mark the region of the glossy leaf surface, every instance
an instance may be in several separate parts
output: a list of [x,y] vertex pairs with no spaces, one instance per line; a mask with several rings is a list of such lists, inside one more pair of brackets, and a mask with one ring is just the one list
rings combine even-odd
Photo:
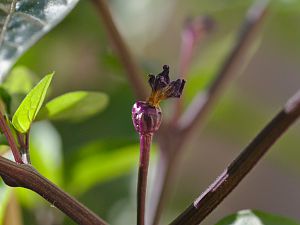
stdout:
[[77,4],[78,0],[2,0],[0,3],[0,80],[2,80],[12,66],[21,55],[44,35],[67,15],[73,8]]

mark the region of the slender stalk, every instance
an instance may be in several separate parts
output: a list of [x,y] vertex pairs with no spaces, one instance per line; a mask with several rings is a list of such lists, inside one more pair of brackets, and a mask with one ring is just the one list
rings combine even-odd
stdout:
[[0,128],[1,130],[4,134],[9,144],[13,155],[16,162],[22,164],[24,164],[23,163],[19,150],[12,133],[10,129],[7,124],[6,120],[1,111],[0,113]]
[[74,198],[69,195],[45,178],[35,170],[32,166],[24,164],[17,164],[13,162],[2,157],[0,157],[0,175],[6,184],[13,187],[21,187],[29,189],[35,192],[41,196],[45,199],[52,205],[59,209],[67,215],[73,220],[77,223],[83,225],[107,225],[107,223],[96,215],[83,205]]
[[180,78],[185,79],[186,77],[192,61],[192,57],[197,46],[202,42],[204,38],[212,29],[214,24],[211,18],[206,16],[201,16],[194,18],[187,21],[183,29],[181,37],[181,50],[180,55],[179,66]]
[[[190,67],[194,53],[196,49],[202,42],[207,35],[212,29],[214,25],[214,23],[210,17],[204,16],[194,18],[187,21],[183,29],[181,36],[181,47],[179,63],[179,73],[181,79],[187,79],[188,71]],[[176,123],[180,116],[182,111],[183,102],[183,98],[180,98],[175,104],[173,117],[172,120],[173,123]]]
[[251,45],[255,39],[264,19],[267,12],[269,6],[268,1],[264,0],[258,0],[248,11],[246,18],[242,26],[240,31],[235,45],[222,65],[215,79],[212,83],[208,90],[204,93],[199,93],[195,98],[191,104],[188,109],[180,119],[179,124],[180,129],[182,129],[182,133],[186,135],[189,133],[204,119],[219,95],[221,94],[224,88],[228,82],[242,68],[244,64],[245,58]]
[[120,59],[124,66],[127,72],[127,76],[129,81],[132,86],[132,88],[136,95],[138,99],[146,99],[147,94],[144,81],[142,80],[141,73],[140,69],[135,61],[133,56],[122,37],[116,26],[114,22],[106,0],[91,0],[94,4],[102,20],[107,31]]
[[138,174],[137,193],[137,225],[145,225],[145,213],[146,197],[147,179],[149,163],[150,149],[153,135],[154,134],[151,133],[147,134],[141,134],[140,137],[140,157]]
[[298,92],[286,105],[256,137],[224,171],[209,187],[206,191],[201,194],[192,204],[171,223],[171,225],[179,225],[183,224],[188,225],[194,225],[198,224],[205,219],[206,216],[219,205],[222,201],[241,181],[250,171],[276,141],[300,116],[300,89]]
[[168,193],[166,193],[169,189],[171,183],[168,181],[172,180],[174,172],[174,166],[172,166],[176,164],[169,162],[171,161],[173,162],[173,158],[166,154],[162,151],[160,151],[160,153],[156,170],[155,184],[153,188],[153,191],[151,199],[151,206],[149,214],[150,214],[150,218],[151,220],[149,224],[155,224],[159,222],[160,217],[163,210],[163,204],[160,204],[165,202],[168,196]]
[[[177,126],[173,127],[169,129],[171,133],[175,133],[179,132],[180,134],[176,137],[180,139],[179,143],[173,145],[172,154],[176,154],[176,158],[180,158],[182,147],[194,129],[205,119],[207,114],[212,108],[213,104],[222,92],[228,82],[239,70],[243,63],[242,63],[262,24],[268,9],[268,1],[258,0],[248,11],[244,22],[242,25],[234,47],[226,58],[213,82],[207,92],[198,94],[194,99],[192,103],[184,114],[179,118]],[[154,205],[150,208],[156,212],[151,213],[152,217],[152,225],[157,225],[159,221],[160,217],[166,197],[164,195],[168,194],[167,188],[172,180],[171,171],[164,176],[157,176],[156,183],[162,187],[156,187],[156,190],[160,190],[160,194],[155,193],[154,196],[159,198],[153,199]],[[165,140],[170,140],[163,137],[159,139],[159,145],[162,146],[162,151],[171,152],[170,146],[166,145]],[[166,170],[171,170],[170,168],[176,161],[174,156],[173,159],[167,160],[168,164]],[[160,134],[165,137],[165,131]],[[162,181],[157,179],[165,179]]]

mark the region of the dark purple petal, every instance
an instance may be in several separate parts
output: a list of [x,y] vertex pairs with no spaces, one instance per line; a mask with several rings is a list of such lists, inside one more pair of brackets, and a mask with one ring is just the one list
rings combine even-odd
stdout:
[[156,91],[164,88],[170,83],[169,72],[169,66],[165,65],[163,67],[163,71],[156,76],[154,86],[154,90]]
[[164,65],[163,68],[163,70],[161,74],[160,75],[164,77],[165,82],[168,84],[170,83],[169,72],[169,66],[168,65]]
[[174,97],[179,98],[182,94],[183,89],[185,84],[185,80],[179,79],[175,80],[177,81],[172,81],[169,85],[168,89],[166,94],[168,98],[170,97]]
[[179,98],[181,96],[185,85],[186,81],[182,79],[180,85],[179,90],[178,88]]
[[181,95],[185,84],[185,80],[181,79],[177,79],[177,80],[170,83],[169,72],[169,66],[165,65],[163,67],[163,71],[157,75],[156,76],[152,75],[149,75],[149,83],[152,89],[152,92],[150,96],[147,101],[149,105],[155,106],[153,107],[158,106],[161,100],[171,97],[174,97],[179,98]]

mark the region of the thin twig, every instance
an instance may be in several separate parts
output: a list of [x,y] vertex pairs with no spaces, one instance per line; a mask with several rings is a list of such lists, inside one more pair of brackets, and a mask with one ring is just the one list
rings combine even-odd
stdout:
[[150,150],[152,139],[153,134],[149,133],[151,134],[141,134],[140,137],[140,158],[138,175],[137,192],[137,225],[144,225],[145,223],[145,213],[146,199],[147,181],[147,177],[149,164],[149,160]]
[[160,150],[160,154],[158,160],[156,169],[155,184],[153,187],[153,192],[151,197],[150,204],[151,207],[149,213],[149,218],[152,220],[148,223],[151,224],[158,224],[160,217],[162,213],[164,204],[167,199],[168,195],[167,191],[171,188],[170,187],[171,182],[168,182],[173,179],[174,173],[174,163],[170,163],[170,161],[174,162],[173,158],[168,154],[167,155],[165,151]]
[[114,46],[117,53],[126,70],[128,79],[132,86],[132,88],[138,99],[146,99],[147,94],[145,84],[142,78],[141,74],[142,74],[130,51],[117,28],[114,22],[106,0],[91,0],[94,4],[99,14],[110,37],[111,41]]
[[20,154],[19,149],[16,143],[12,133],[3,114],[0,111],[0,128],[1,130],[4,134],[9,144],[13,155],[16,162],[22,164],[23,164],[23,162]]
[[208,90],[204,93],[200,93],[196,96],[188,109],[181,118],[179,122],[179,128],[182,129],[182,133],[186,136],[204,119],[213,104],[217,98],[223,90],[225,86],[232,78],[243,66],[245,58],[251,45],[255,39],[265,17],[268,7],[268,1],[262,0],[258,0],[250,9],[247,14],[245,21],[242,26],[235,45],[225,60],[218,73],[215,80],[212,83]]
[[[161,138],[159,138],[159,145],[162,146],[161,151],[165,151],[172,159],[165,160],[169,163],[165,167],[166,172],[165,176],[158,176],[158,179],[163,179],[162,181],[158,180],[155,181],[157,184],[155,189],[160,191],[160,193],[154,193],[153,204],[151,208],[154,212],[151,213],[152,217],[151,225],[155,225],[158,224],[164,203],[166,198],[164,195],[168,194],[167,188],[172,179],[171,172],[169,167],[175,167],[174,165],[179,157],[183,146],[192,130],[199,126],[200,122],[204,120],[207,114],[211,109],[213,104],[224,88],[230,79],[239,69],[243,62],[242,62],[255,38],[261,26],[267,12],[268,6],[268,2],[263,0],[258,0],[248,11],[244,22],[238,35],[236,43],[222,65],[215,79],[206,93],[200,93],[195,97],[193,102],[179,120],[177,126],[165,130],[174,134],[176,134],[172,141],[179,139],[179,142],[171,146],[165,143],[171,140],[165,137],[167,136],[166,132],[161,132]],[[157,185],[162,185],[161,188]]]
[[[187,79],[188,71],[190,67],[194,53],[198,46],[202,43],[204,39],[213,29],[214,25],[214,21],[210,17],[206,16],[199,16],[192,19],[191,18],[187,20],[183,28],[181,36],[181,47],[179,63],[179,73],[181,79]],[[182,112],[183,104],[183,98],[181,98],[175,102],[173,117],[170,121],[175,124],[179,118]]]
[[38,173],[32,166],[23,164],[17,164],[13,162],[2,157],[0,157],[0,175],[6,184],[13,187],[23,187],[31,190],[35,192],[41,196],[45,199],[52,205],[58,208],[72,219],[77,223],[83,225],[106,225],[108,224],[75,199],[60,189],[55,185]]
[[222,201],[240,182],[249,172],[282,134],[297,120],[300,115],[300,89],[297,94],[292,97],[285,106],[273,119],[255,138],[242,152],[209,187],[206,191],[201,194],[192,204],[171,223],[171,225],[194,225],[198,224],[213,210],[219,205]]

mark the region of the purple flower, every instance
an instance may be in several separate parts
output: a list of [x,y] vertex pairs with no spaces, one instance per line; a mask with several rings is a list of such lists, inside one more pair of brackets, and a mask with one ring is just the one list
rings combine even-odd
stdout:
[[162,114],[161,110],[159,106],[160,101],[167,98],[174,97],[179,98],[181,95],[185,84],[185,80],[181,79],[176,79],[178,80],[170,82],[169,73],[169,67],[164,64],[162,72],[155,76],[153,75],[149,75],[149,83],[151,87],[152,91],[150,96],[147,101],[137,101],[134,105],[132,109],[132,118],[135,129],[138,133],[143,134],[148,134],[153,133],[157,131],[162,121]]

